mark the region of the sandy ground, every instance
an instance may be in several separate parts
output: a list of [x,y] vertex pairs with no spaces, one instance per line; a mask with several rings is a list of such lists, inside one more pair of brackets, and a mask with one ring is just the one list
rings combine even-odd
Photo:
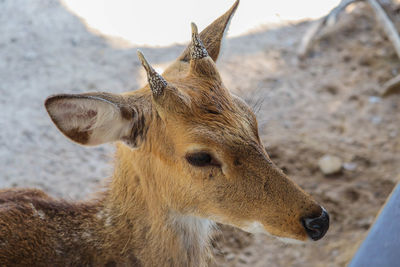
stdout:
[[[384,99],[379,97],[381,84],[400,72],[400,63],[391,45],[377,26],[372,11],[361,3],[352,12],[341,16],[339,22],[320,38],[309,58],[298,63],[295,59],[295,50],[309,22],[250,33],[244,36],[226,40],[224,55],[218,64],[227,87],[244,98],[250,104],[256,106],[262,139],[273,160],[299,184],[325,206],[331,214],[331,229],[321,242],[298,245],[287,245],[268,237],[250,235],[235,229],[224,227],[215,242],[215,250],[220,266],[344,266],[349,260],[371,224],[377,212],[398,179],[400,172],[400,94]],[[83,199],[100,187],[101,181],[111,174],[112,146],[106,145],[94,148],[85,148],[68,142],[51,123],[43,106],[44,99],[49,95],[57,93],[77,93],[97,90],[101,91],[120,92],[137,89],[142,84],[143,74],[136,56],[136,47],[124,48],[117,39],[112,41],[88,31],[82,22],[56,1],[44,0],[31,1],[28,6],[24,0],[0,0],[0,127],[0,187],[38,187],[53,195],[69,199]],[[184,48],[180,44],[168,47],[141,48],[151,62],[164,66],[173,60]],[[317,161],[324,154],[336,155],[344,161],[347,168],[338,174],[326,177],[318,170]],[[399,8],[394,6],[390,13],[400,29]]]

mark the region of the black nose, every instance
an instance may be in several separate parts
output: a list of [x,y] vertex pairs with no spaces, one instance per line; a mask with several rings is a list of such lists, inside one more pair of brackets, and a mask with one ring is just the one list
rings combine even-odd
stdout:
[[322,213],[319,217],[311,218],[303,218],[302,221],[304,227],[309,237],[315,241],[321,239],[326,233],[329,227],[329,215],[323,207],[322,209]]

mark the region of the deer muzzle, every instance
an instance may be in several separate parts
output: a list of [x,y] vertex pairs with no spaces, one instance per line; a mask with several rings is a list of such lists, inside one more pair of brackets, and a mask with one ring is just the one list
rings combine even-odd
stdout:
[[329,228],[329,215],[324,208],[322,208],[322,212],[320,216],[319,217],[309,218],[303,218],[302,221],[303,226],[305,229],[307,234],[312,240],[316,241],[322,238],[326,233]]

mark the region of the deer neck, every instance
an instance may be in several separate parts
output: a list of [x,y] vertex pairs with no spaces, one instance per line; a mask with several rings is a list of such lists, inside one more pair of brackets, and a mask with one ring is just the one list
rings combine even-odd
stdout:
[[118,250],[120,254],[140,262],[144,265],[155,266],[161,262],[173,266],[207,266],[211,259],[210,247],[209,243],[214,225],[212,221],[194,216],[181,214],[173,210],[163,199],[162,194],[154,187],[148,184],[155,183],[154,178],[160,178],[151,173],[151,166],[140,166],[149,162],[140,152],[134,151],[120,144],[117,149],[117,156],[115,172],[112,180],[107,198],[104,204],[104,208],[99,215],[103,217],[105,229],[112,235],[111,239],[115,241],[114,247]]

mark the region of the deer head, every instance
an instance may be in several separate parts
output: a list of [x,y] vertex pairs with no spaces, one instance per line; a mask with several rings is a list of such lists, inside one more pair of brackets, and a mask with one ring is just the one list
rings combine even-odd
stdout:
[[238,0],[230,10],[199,34],[196,25],[192,24],[192,42],[179,58],[160,76],[146,60],[142,53],[137,53],[147,74],[148,84],[139,90],[119,95],[108,93],[91,93],[76,95],[56,95],[47,99],[45,105],[51,118],[61,132],[74,141],[83,145],[96,145],[108,142],[119,141],[117,156],[120,163],[116,166],[117,171],[129,174],[131,168],[140,179],[135,186],[141,187],[143,194],[172,213],[203,218],[238,227],[246,231],[267,233],[278,237],[301,240],[322,238],[329,226],[329,217],[325,210],[272,163],[259,137],[256,117],[245,102],[228,91],[224,84],[215,64],[226,27],[238,4]]

